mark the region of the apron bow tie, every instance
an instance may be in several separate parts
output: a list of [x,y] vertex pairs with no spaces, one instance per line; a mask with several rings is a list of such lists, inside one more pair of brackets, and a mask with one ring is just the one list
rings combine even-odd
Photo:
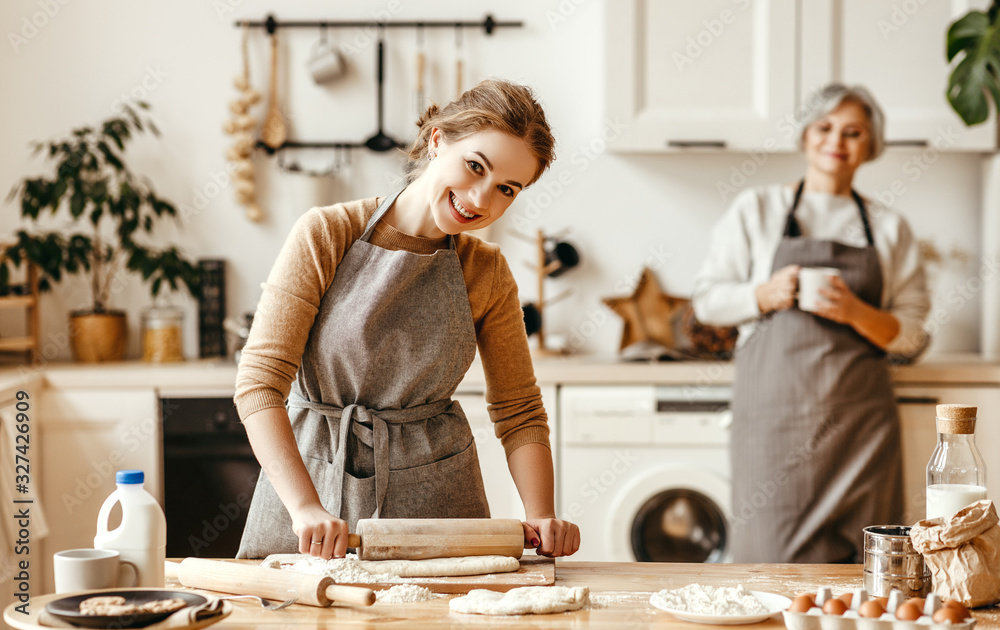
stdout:
[[364,444],[373,450],[375,467],[376,509],[370,518],[378,518],[384,502],[389,480],[389,441],[387,424],[401,424],[425,420],[446,413],[455,403],[450,398],[401,409],[371,410],[359,404],[351,404],[341,407],[312,401],[293,395],[288,402],[288,407],[301,407],[317,411],[326,417],[339,419],[339,447],[332,460],[335,487],[341,488],[341,495],[337,497],[338,517],[343,489],[343,481],[346,470],[346,440],[349,429]]

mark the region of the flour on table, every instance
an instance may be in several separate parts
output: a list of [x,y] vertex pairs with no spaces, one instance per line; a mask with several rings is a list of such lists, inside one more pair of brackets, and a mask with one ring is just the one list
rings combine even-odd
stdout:
[[589,603],[589,589],[585,587],[536,586],[516,588],[504,593],[480,589],[471,590],[468,595],[451,599],[448,606],[452,612],[491,615],[515,615],[562,612],[580,609]]
[[386,604],[397,603],[406,603],[427,601],[435,597],[433,593],[427,588],[412,584],[400,584],[385,590],[376,591],[376,598],[377,602]]
[[646,604],[649,600],[649,592],[621,591],[617,592],[594,592],[590,594],[590,607],[596,609],[620,606],[626,606],[632,604]]
[[311,574],[329,576],[337,583],[370,583],[398,581],[403,578],[464,576],[517,571],[521,566],[517,559],[504,556],[477,556],[415,560],[387,560],[369,561],[359,560],[356,554],[348,554],[346,558],[327,560],[304,554],[275,554],[265,559],[262,565],[272,567],[276,564],[282,569]]
[[741,585],[734,587],[716,587],[691,584],[683,588],[671,590],[662,590],[652,596],[658,601],[653,604],[663,608],[697,614],[721,616],[744,616],[768,613],[768,609],[755,597]]

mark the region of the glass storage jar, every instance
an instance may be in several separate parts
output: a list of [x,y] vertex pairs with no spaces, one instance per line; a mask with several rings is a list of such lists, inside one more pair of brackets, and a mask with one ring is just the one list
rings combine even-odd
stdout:
[[937,443],[926,468],[927,485],[926,490],[926,518],[950,518],[958,511],[977,501],[987,498],[986,477],[986,465],[975,443],[975,431],[977,407],[968,405],[948,404],[936,406]]
[[158,307],[149,309],[143,313],[142,319],[143,357],[144,361],[155,363],[183,361],[183,340],[182,333],[183,311],[172,307]]

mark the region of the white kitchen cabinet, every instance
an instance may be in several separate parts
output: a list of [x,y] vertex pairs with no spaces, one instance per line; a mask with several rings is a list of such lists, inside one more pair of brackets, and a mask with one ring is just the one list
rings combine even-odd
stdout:
[[[487,405],[484,392],[473,389],[461,389],[454,397],[461,405],[470,423],[475,441],[492,518],[514,518],[523,520],[525,516],[522,503],[507,466],[506,454],[500,440],[496,437],[493,424],[487,411]],[[541,386],[543,400],[549,419],[551,433],[550,440],[555,453],[556,438],[555,427],[555,407],[556,395],[554,386]]]
[[607,119],[625,130],[608,148],[618,152],[658,152],[689,148],[711,148],[765,152],[796,150],[798,142],[795,122],[818,88],[833,81],[867,86],[887,112],[887,140],[894,145],[925,146],[940,150],[991,151],[997,147],[996,117],[981,125],[967,129],[944,98],[949,70],[945,55],[945,36],[950,22],[972,8],[985,4],[983,0],[909,1],[888,0],[713,0],[693,3],[680,0],[631,0],[605,3],[605,99]]
[[[44,541],[44,555],[48,558],[60,550],[93,546],[99,510],[105,499],[116,489],[115,472],[122,469],[139,469],[145,472],[145,488],[162,502],[162,435],[157,409],[157,396],[154,389],[43,389],[39,397],[38,410],[41,452],[41,493],[51,533]],[[51,572],[46,573],[45,592],[54,592]],[[112,511],[113,526],[119,517],[120,509]]]
[[926,466],[936,442],[935,408],[937,404],[967,404],[977,406],[976,443],[986,462],[989,497],[997,501],[1000,496],[1000,468],[996,461],[996,454],[1000,452],[1000,384],[986,385],[951,385],[931,384],[926,386],[906,385],[895,388],[899,405],[902,430],[902,444],[904,479],[904,524],[912,524],[924,517],[925,509]]
[[706,0],[695,2],[683,0],[618,0],[605,3],[606,111],[609,120],[624,124],[624,132],[609,146],[616,151],[654,152],[681,148],[794,149],[791,127],[786,119],[795,103],[795,44],[798,3],[794,0]]
[[831,82],[863,85],[873,92],[886,114],[886,137],[889,144],[924,146],[945,150],[994,150],[997,146],[996,117],[981,125],[967,128],[948,103],[945,94],[950,72],[946,57],[946,35],[949,24],[973,8],[984,9],[987,3],[964,0],[907,1],[891,0],[810,0],[801,4],[801,70],[799,103],[807,104],[819,88]]

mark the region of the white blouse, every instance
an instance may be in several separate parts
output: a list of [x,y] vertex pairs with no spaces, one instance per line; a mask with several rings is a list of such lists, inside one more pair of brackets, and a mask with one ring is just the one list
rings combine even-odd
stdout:
[[[696,279],[693,297],[693,308],[698,320],[710,325],[739,326],[739,346],[750,337],[760,313],[756,297],[756,288],[771,277],[774,258],[794,196],[794,188],[783,184],[745,190],[734,198],[730,207],[713,229],[708,255]],[[886,348],[889,353],[915,358],[925,347],[929,340],[922,326],[930,308],[930,300],[918,244],[907,222],[900,213],[865,196],[864,200],[883,277],[881,307],[896,317],[900,324],[900,332]],[[852,197],[815,192],[804,192],[795,213],[803,237],[836,241],[853,246],[867,246],[867,240],[858,208]]]

